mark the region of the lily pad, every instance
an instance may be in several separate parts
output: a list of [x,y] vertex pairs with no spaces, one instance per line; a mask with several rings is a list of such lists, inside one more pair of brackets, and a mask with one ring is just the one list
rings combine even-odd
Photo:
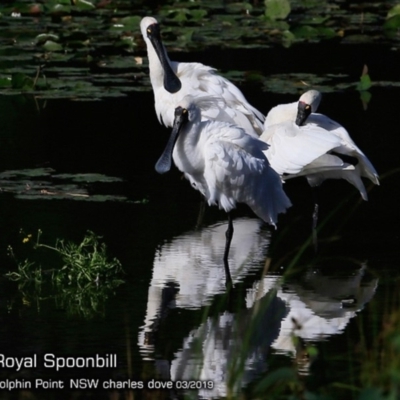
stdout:
[[74,5],[79,9],[82,10],[91,10],[95,9],[95,8],[94,4],[87,0],[73,0]]
[[110,177],[105,175],[94,173],[84,173],[80,174],[60,174],[54,175],[54,178],[59,179],[69,179],[73,181],[74,182],[85,182],[89,183],[98,182],[120,182],[124,181],[120,178],[114,177]]
[[[38,168],[36,169],[29,169],[5,171],[0,174],[0,190],[4,193],[8,193],[12,194],[17,198],[28,200],[45,200],[54,199],[61,200],[92,201],[97,202],[112,201],[135,202],[122,195],[114,193],[109,194],[104,192],[107,188],[111,188],[111,185],[123,182],[121,178],[94,173],[68,174],[57,174],[56,171],[50,168]],[[140,200],[141,204],[145,204]]]
[[20,177],[28,177],[26,178],[38,177],[49,176],[56,171],[50,168],[36,168],[34,169],[27,169],[15,170],[5,171],[0,173],[0,180],[7,179],[12,179]]
[[[33,93],[43,99],[62,98],[74,100],[101,99],[112,96],[122,96],[129,91],[151,90],[147,73],[148,64],[139,25],[144,11],[138,11],[137,2],[114,1],[110,4],[97,0],[51,0],[40,3],[38,9],[32,2],[23,0],[17,3],[0,4],[1,22],[4,29],[0,45],[1,66],[0,71],[0,89],[3,94],[22,91]],[[315,41],[335,39],[344,43],[388,43],[398,48],[399,40],[397,32],[400,26],[399,8],[395,6],[388,13],[380,4],[366,3],[361,14],[357,4],[319,0],[266,0],[262,2],[230,2],[203,0],[195,1],[168,2],[157,7],[156,16],[161,22],[163,40],[169,52],[196,51],[212,47],[217,48],[260,49],[278,45],[289,47],[303,41]],[[20,17],[10,17],[16,7],[23,13]],[[148,4],[144,13],[149,14],[152,6]],[[139,65],[135,59],[145,60]],[[14,75],[10,85],[8,78]],[[40,25],[36,16],[40,14]]]
[[291,8],[290,1],[288,0],[265,0],[265,4],[266,8],[265,15],[268,18],[273,20],[278,19],[285,19],[290,14]]
[[51,40],[48,40],[44,43],[43,48],[47,51],[60,51],[64,48],[63,47],[62,45]]

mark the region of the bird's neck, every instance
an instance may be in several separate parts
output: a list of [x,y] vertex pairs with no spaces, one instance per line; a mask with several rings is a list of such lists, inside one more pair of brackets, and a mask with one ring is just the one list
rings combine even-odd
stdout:
[[186,124],[178,139],[180,146],[186,149],[193,148],[197,146],[201,140],[202,127],[200,125],[201,123],[200,116]]
[[290,121],[295,122],[297,113],[297,109],[298,103],[294,102],[295,103],[291,103],[279,105],[271,109],[267,116],[264,124],[265,128],[267,128],[273,125],[282,123],[283,122]]
[[191,176],[197,176],[202,173],[204,166],[204,157],[201,152],[202,146],[202,127],[200,121],[192,123],[191,122],[183,128],[179,136],[174,149],[173,156],[174,162],[178,169]]

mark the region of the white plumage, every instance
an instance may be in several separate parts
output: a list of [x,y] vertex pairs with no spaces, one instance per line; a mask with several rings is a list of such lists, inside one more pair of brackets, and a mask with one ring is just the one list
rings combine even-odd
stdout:
[[[169,170],[171,162],[169,155],[173,147],[173,160],[177,167],[182,171],[193,186],[203,194],[210,205],[216,205],[228,212],[235,208],[237,203],[245,203],[254,211],[257,216],[272,225],[276,225],[278,213],[284,213],[291,204],[283,190],[279,175],[271,168],[263,152],[267,147],[265,143],[247,134],[242,128],[221,121],[201,121],[201,116],[203,109],[209,109],[212,98],[194,99],[190,95],[182,100],[181,107],[177,107],[177,115],[169,143],[166,150],[155,167],[160,174]],[[188,119],[177,127],[180,117]]]
[[306,175],[310,186],[317,186],[327,179],[345,179],[356,187],[364,200],[368,199],[366,189],[360,177],[366,177],[379,186],[378,174],[372,164],[351,138],[345,128],[325,115],[316,113],[322,95],[317,90],[310,90],[301,96],[299,102],[280,105],[271,109],[266,118],[264,125],[265,129],[260,138],[271,146],[265,153],[272,167],[285,179]]
[[217,103],[210,104],[208,109],[203,110],[202,115],[204,120],[216,120],[228,122],[241,127],[249,134],[253,136],[259,136],[263,130],[264,115],[248,103],[241,91],[228,80],[218,75],[215,69],[200,63],[187,63],[170,61],[165,48],[161,41],[159,24],[154,17],[144,17],[140,25],[142,34],[146,43],[149,62],[150,77],[155,99],[155,109],[159,121],[168,127],[172,127],[174,119],[174,111],[184,97],[188,95],[199,97],[210,95],[221,100]]

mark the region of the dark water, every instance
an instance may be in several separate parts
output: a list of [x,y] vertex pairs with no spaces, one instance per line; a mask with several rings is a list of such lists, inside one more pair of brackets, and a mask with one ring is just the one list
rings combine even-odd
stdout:
[[[87,191],[124,196],[128,201],[93,202],[64,199],[21,199],[14,193],[0,193],[0,272],[4,274],[16,266],[6,252],[10,244],[21,257],[25,254],[20,230],[34,235],[41,228],[43,241],[53,245],[56,238],[79,242],[88,229],[102,236],[110,254],[121,260],[126,283],[111,292],[98,313],[86,318],[59,305],[50,297],[21,293],[16,284],[0,278],[0,353],[14,357],[38,356],[38,367],[17,371],[13,368],[0,368],[0,380],[62,379],[68,389],[70,378],[85,378],[144,381],[155,378],[187,380],[196,377],[214,382],[214,390],[198,392],[205,398],[227,396],[227,371],[241,346],[246,348],[245,372],[234,388],[238,392],[274,366],[291,365],[296,350],[291,339],[293,317],[301,325],[296,332],[299,337],[331,355],[360,340],[357,319],[363,318],[366,331],[381,312],[389,293],[394,290],[398,276],[399,236],[398,105],[399,87],[389,84],[370,88],[371,100],[365,111],[356,89],[325,94],[320,110],[344,125],[381,175],[381,186],[370,189],[368,202],[363,202],[354,188],[343,181],[324,182],[320,191],[320,220],[324,224],[319,233],[319,251],[316,256],[308,245],[283,285],[278,279],[290,266],[311,233],[312,194],[305,180],[298,179],[284,184],[294,206],[280,220],[278,230],[273,232],[258,222],[245,207],[239,208],[231,261],[236,290],[229,302],[223,301],[224,287],[221,260],[225,215],[216,209],[207,208],[202,229],[195,230],[201,199],[176,170],[165,176],[155,174],[154,166],[166,142],[168,131],[160,126],[155,116],[151,91],[133,93],[126,97],[95,102],[56,100],[36,103],[31,96],[1,96],[0,101],[0,171],[50,167],[60,174],[96,173],[122,178],[123,182],[87,184]],[[321,74],[342,73],[357,82],[364,62],[368,64],[372,81],[398,80],[399,54],[387,47],[332,45],[319,44],[285,49],[254,51],[216,51],[171,57],[185,61],[196,60],[227,71],[233,63],[238,70],[257,69],[265,73],[308,72]],[[66,368],[58,372],[43,365],[42,357],[48,353],[63,356],[88,356],[117,354],[117,368],[82,369]],[[257,84],[248,84],[241,86],[249,101],[265,113],[274,105],[295,100],[297,96],[265,92]],[[316,363],[324,366],[325,377],[305,361],[297,361],[302,374],[314,373],[317,381],[340,380],[343,367],[320,358]],[[69,389],[50,392],[33,390],[34,398],[72,398]],[[135,398],[168,398],[170,391],[135,390]],[[84,390],[74,398],[110,398],[111,394]],[[2,389],[0,398],[19,398],[20,392]],[[263,310],[254,325],[251,317],[256,308]],[[267,275],[260,279],[266,260],[271,264]],[[251,339],[246,343],[246,327],[252,328]],[[332,218],[329,214],[340,205]]]

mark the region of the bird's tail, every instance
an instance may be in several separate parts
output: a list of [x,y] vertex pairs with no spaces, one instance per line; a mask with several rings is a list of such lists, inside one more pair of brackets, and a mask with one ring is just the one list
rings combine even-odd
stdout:
[[254,201],[247,203],[255,213],[255,214],[266,222],[276,227],[276,225],[278,218],[278,214],[283,213],[292,205],[283,188],[282,182],[280,177],[269,165],[263,172],[260,181],[256,183],[256,196],[254,196]]

